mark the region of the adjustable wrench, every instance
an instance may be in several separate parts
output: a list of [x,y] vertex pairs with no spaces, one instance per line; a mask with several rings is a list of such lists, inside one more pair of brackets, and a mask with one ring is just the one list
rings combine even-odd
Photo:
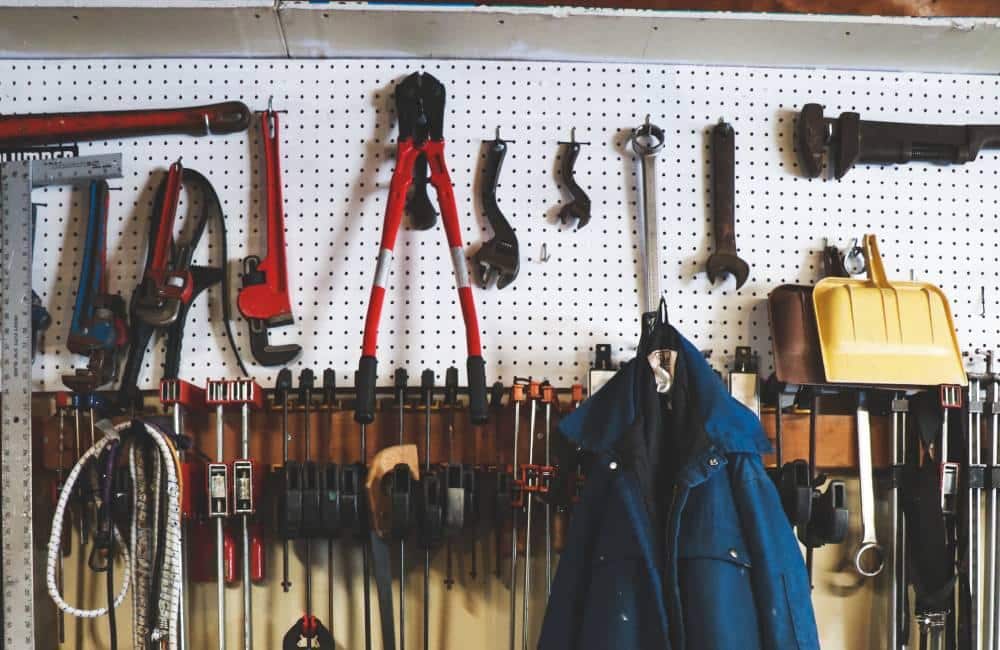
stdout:
[[659,225],[656,212],[656,189],[655,156],[662,149],[665,139],[663,129],[651,124],[647,115],[645,123],[632,131],[631,140],[633,149],[640,161],[640,177],[641,187],[638,197],[638,206],[639,226],[644,238],[644,245],[639,248],[644,278],[645,300],[643,313],[655,312],[658,308],[661,294],[660,289],[658,234]]
[[591,219],[591,200],[575,179],[574,167],[580,153],[582,145],[590,143],[579,142],[575,141],[575,128],[571,132],[571,140],[567,142],[561,142],[567,149],[562,158],[561,177],[572,197],[572,201],[562,207],[558,215],[561,223],[566,224],[576,218],[578,230],[586,226]]
[[516,279],[519,271],[519,255],[518,242],[514,231],[497,204],[496,189],[501,168],[506,154],[508,142],[500,139],[499,134],[489,145],[483,181],[481,188],[481,198],[485,213],[495,236],[483,244],[473,257],[475,267],[480,270],[481,284],[484,289],[496,278],[498,290],[508,286]]
[[284,215],[280,166],[278,114],[270,110],[261,114],[261,134],[264,144],[267,208],[267,245],[265,257],[249,256],[243,260],[243,286],[238,297],[239,310],[250,324],[250,348],[256,360],[264,366],[284,365],[294,359],[302,350],[298,344],[270,345],[268,341],[268,328],[293,324],[287,271]]
[[872,464],[870,417],[867,404],[867,397],[864,391],[859,391],[856,415],[858,438],[858,459],[861,501],[862,535],[861,544],[855,556],[855,567],[862,576],[873,577],[881,573],[885,563],[883,547],[877,542],[875,522],[875,480]]
[[725,275],[732,275],[736,282],[737,291],[745,284],[749,274],[749,265],[737,255],[735,227],[735,138],[732,126],[721,120],[712,130],[712,184],[713,224],[716,250],[708,259],[706,266],[710,281],[714,283]]

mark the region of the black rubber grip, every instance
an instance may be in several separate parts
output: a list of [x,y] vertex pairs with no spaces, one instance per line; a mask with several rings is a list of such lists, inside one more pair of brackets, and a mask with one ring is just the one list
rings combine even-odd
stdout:
[[481,356],[473,356],[468,358],[467,365],[470,417],[473,424],[482,424],[488,421],[488,414],[485,369],[485,362]]
[[374,421],[376,376],[377,370],[377,359],[373,356],[363,356],[360,360],[355,382],[356,386],[356,396],[355,421],[361,424],[369,424]]

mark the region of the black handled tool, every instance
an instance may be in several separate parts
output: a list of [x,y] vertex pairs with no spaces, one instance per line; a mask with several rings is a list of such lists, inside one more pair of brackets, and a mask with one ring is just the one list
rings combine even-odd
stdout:
[[582,145],[590,143],[579,142],[575,141],[575,128],[571,132],[571,141],[559,143],[565,147],[562,158],[561,171],[561,180],[566,186],[572,197],[572,201],[562,207],[559,213],[559,219],[565,225],[573,219],[577,220],[577,229],[583,229],[591,219],[591,199],[577,182],[575,178],[575,165],[580,153]]
[[735,228],[735,134],[732,126],[721,120],[712,130],[712,196],[715,251],[708,259],[706,266],[709,279],[713,283],[727,275],[732,275],[736,282],[737,291],[745,284],[749,275],[749,265],[738,256]]
[[518,242],[514,231],[501,211],[497,202],[496,192],[500,171],[506,155],[508,142],[499,138],[499,129],[497,136],[493,141],[489,142],[481,191],[481,199],[486,216],[494,233],[494,237],[483,244],[473,257],[475,267],[479,270],[481,284],[484,289],[496,278],[497,288],[502,289],[512,283],[517,277],[519,270],[519,253]]
[[961,164],[975,160],[980,150],[1000,147],[1000,125],[939,125],[868,121],[861,120],[858,112],[842,112],[838,118],[825,118],[821,104],[811,103],[804,105],[799,115],[796,142],[801,165],[808,177],[818,177],[822,172],[824,155],[829,150],[833,157],[834,176],[840,180],[856,163],[900,164],[912,161],[924,161],[942,164]]

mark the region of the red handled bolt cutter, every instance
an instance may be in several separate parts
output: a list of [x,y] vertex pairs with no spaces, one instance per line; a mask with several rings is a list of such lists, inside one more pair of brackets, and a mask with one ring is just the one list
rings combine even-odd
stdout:
[[256,256],[249,256],[244,259],[243,286],[238,297],[239,310],[250,324],[250,345],[253,356],[261,364],[267,366],[281,366],[294,359],[302,351],[298,344],[270,345],[268,341],[268,328],[293,324],[287,269],[282,188],[280,166],[278,114],[269,108],[261,117],[261,133],[264,144],[267,208],[267,250],[263,260]]
[[477,424],[487,421],[485,370],[475,307],[464,253],[459,220],[451,180],[444,159],[443,123],[446,93],[443,84],[430,74],[417,72],[412,74],[396,86],[395,97],[399,126],[399,136],[397,144],[397,164],[392,177],[378,260],[366,318],[362,354],[358,370],[356,420],[362,424],[374,421],[377,335],[394,248],[418,158],[425,156],[430,169],[430,182],[436,192],[453,264],[459,298],[466,331],[468,354],[467,368],[471,419]]

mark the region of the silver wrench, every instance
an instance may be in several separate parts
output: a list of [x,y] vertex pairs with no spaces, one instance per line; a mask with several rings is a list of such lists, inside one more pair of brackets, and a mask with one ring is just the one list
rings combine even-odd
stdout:
[[863,390],[858,393],[857,419],[859,476],[861,500],[862,534],[861,544],[855,556],[855,567],[862,576],[873,577],[881,573],[885,563],[884,549],[877,540],[875,522],[875,513],[874,476],[872,463],[870,419],[867,403],[867,397]]
[[660,303],[659,238],[659,227],[656,211],[656,189],[655,156],[662,149],[665,139],[663,130],[659,127],[651,124],[647,114],[645,123],[632,131],[631,138],[632,147],[640,162],[640,190],[638,194],[638,212],[639,226],[644,238],[644,246],[640,247],[640,255],[644,281],[645,313],[656,311]]

